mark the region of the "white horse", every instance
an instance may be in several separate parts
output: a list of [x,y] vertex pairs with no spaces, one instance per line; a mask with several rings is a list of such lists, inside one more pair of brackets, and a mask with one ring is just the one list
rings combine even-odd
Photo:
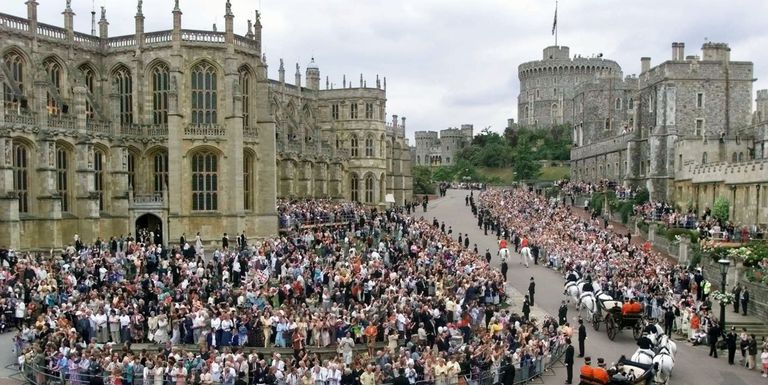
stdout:
[[[564,289],[564,293],[567,297],[572,298],[574,303],[578,304],[579,299],[581,292],[578,281],[576,282],[570,281],[565,283]],[[570,302],[570,298],[568,301]]]
[[579,313],[581,316],[581,310],[586,309],[588,313],[587,320],[592,321],[595,315],[598,311],[597,301],[593,293],[589,292],[586,292],[581,294],[578,305]]
[[655,383],[662,385],[667,384],[671,375],[674,365],[674,355],[664,347],[654,356],[652,361],[653,363],[655,374]]
[[521,264],[523,264],[527,267],[529,267],[529,259],[533,260],[530,247],[526,246],[527,247],[524,247],[520,250]]
[[631,361],[637,362],[643,364],[649,365],[653,364],[653,358],[655,357],[655,353],[650,349],[646,349],[638,348],[631,358]]
[[602,289],[598,286],[596,287],[595,288],[595,292],[594,292],[597,299],[601,301],[612,301],[613,297],[606,293],[602,291]]
[[677,350],[676,343],[669,338],[666,334],[649,334],[648,337],[652,343],[658,351],[666,350],[670,355],[675,356]]

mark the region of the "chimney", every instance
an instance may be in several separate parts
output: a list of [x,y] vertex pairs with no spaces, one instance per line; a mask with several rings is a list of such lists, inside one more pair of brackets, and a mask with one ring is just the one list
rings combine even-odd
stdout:
[[685,46],[685,43],[681,42],[679,42],[678,45],[678,56],[676,60],[680,61],[684,61],[685,59],[685,54],[684,50]]
[[401,120],[402,124],[402,128],[405,129],[406,123],[406,117],[402,117]]
[[678,44],[677,42],[673,42],[672,45],[672,55],[671,60],[675,61],[678,60]]
[[393,127],[397,127],[398,125],[398,115],[394,114],[392,115],[393,119],[392,122]]
[[651,58],[649,57],[642,57],[641,60],[641,74],[649,71],[651,66]]

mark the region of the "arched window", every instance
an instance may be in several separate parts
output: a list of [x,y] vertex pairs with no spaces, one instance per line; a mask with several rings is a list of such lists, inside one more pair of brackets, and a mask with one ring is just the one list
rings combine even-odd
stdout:
[[615,109],[617,110],[621,110],[622,108],[622,99],[617,97],[615,100]]
[[135,182],[135,160],[136,162],[135,154],[129,151],[127,155],[127,163],[128,179],[129,187],[131,191],[135,192],[136,183]]
[[20,213],[25,213],[29,212],[28,197],[28,172],[29,174],[28,152],[27,147],[22,144],[17,142],[13,142],[13,156],[12,160],[13,178],[13,190],[18,194],[18,209]]
[[56,164],[57,186],[57,191],[60,196],[61,202],[61,212],[69,212],[69,193],[68,186],[69,154],[66,149],[57,146],[56,151]]
[[243,159],[243,174],[244,210],[249,211],[253,209],[253,164],[254,160],[252,155],[249,153],[245,153]]
[[[95,72],[91,66],[87,64],[82,64],[79,68],[84,80],[87,91],[89,95],[93,95],[95,88],[96,76]],[[88,98],[86,98],[85,109],[86,107],[86,115],[87,119],[93,119],[95,115],[93,106]]]
[[343,145],[341,138],[337,135],[335,137],[335,143],[336,149],[341,149]]
[[704,152],[702,155],[702,164],[707,164],[708,159],[708,155],[707,152]]
[[47,79],[49,82],[49,86],[53,88],[53,90],[47,90],[47,107],[49,115],[59,115],[61,111],[61,107],[52,92],[60,93],[62,71],[61,66],[54,58],[48,58],[43,62],[43,66],[46,72]]
[[417,164],[421,164],[421,159],[419,155],[417,155]]
[[611,126],[611,122],[610,118],[607,118],[606,117],[604,125],[605,123],[604,129],[606,130],[610,130]]
[[104,210],[104,168],[105,156],[103,152],[99,150],[95,150],[93,163],[94,169],[94,190],[98,196],[99,200],[99,210]]
[[523,119],[524,117],[525,119],[529,118],[529,106],[526,105],[524,109]]
[[3,60],[6,67],[9,71],[8,75],[11,77],[3,83],[4,102],[8,110],[17,111],[21,106],[21,101],[24,91],[24,65],[25,63],[22,56],[13,50],[4,56]]
[[163,151],[164,152],[159,152],[154,155],[153,164],[153,184],[155,193],[162,193],[164,190],[168,182],[168,159],[167,152]]
[[350,197],[351,201],[355,202],[359,202],[359,179],[357,175],[355,174],[351,174],[350,179]]
[[153,125],[168,125],[168,95],[170,87],[170,80],[169,69],[167,65],[163,63],[161,63],[154,66],[151,72],[152,90],[152,97],[153,103],[152,107]]
[[736,163],[738,158],[738,156],[736,152],[733,152],[732,157],[732,163]]
[[251,126],[250,119],[250,106],[251,84],[251,74],[247,67],[241,67],[239,73],[242,101],[243,127],[247,128]]
[[551,106],[551,122],[552,124],[556,124],[558,120],[558,105],[557,103],[553,103]]
[[365,156],[368,157],[373,157],[374,155],[374,140],[372,136],[368,135],[365,140]]
[[365,203],[374,203],[374,179],[372,175],[368,175],[365,179]]
[[217,74],[215,68],[210,64],[206,62],[201,62],[192,69],[191,81],[192,97],[192,124],[196,125],[217,124]]
[[214,211],[218,209],[218,199],[217,195],[218,187],[218,156],[211,152],[198,152],[192,158],[192,211]]
[[350,141],[351,147],[351,156],[354,157],[358,157],[359,149],[359,145],[357,136],[353,134]]
[[120,66],[113,74],[113,80],[118,99],[118,104],[117,108],[119,115],[119,122],[125,126],[133,124],[133,117],[132,78],[129,69],[124,66]]
[[738,162],[740,162],[744,161],[744,153],[742,152],[741,151],[738,155]]

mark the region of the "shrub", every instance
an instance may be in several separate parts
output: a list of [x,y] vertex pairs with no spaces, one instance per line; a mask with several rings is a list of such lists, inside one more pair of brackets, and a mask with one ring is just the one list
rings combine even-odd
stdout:
[[621,216],[621,220],[623,224],[627,224],[629,221],[630,216],[632,215],[634,210],[633,203],[631,202],[623,202],[619,205],[618,212],[619,212]]

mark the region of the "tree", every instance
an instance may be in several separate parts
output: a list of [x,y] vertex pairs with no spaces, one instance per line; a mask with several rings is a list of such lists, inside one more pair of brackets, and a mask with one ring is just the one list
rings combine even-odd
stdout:
[[524,148],[526,146],[522,145],[522,148],[517,151],[517,155],[514,160],[513,168],[515,172],[515,180],[524,180],[535,179],[540,174],[541,165],[533,159],[529,151]]
[[713,206],[712,214],[714,218],[718,220],[721,224],[725,224],[729,218],[729,208],[730,204],[727,198],[721,196],[716,199]]
[[432,172],[429,166],[416,166],[412,168],[413,180],[413,189],[415,194],[434,194],[435,190],[435,186],[432,182]]

